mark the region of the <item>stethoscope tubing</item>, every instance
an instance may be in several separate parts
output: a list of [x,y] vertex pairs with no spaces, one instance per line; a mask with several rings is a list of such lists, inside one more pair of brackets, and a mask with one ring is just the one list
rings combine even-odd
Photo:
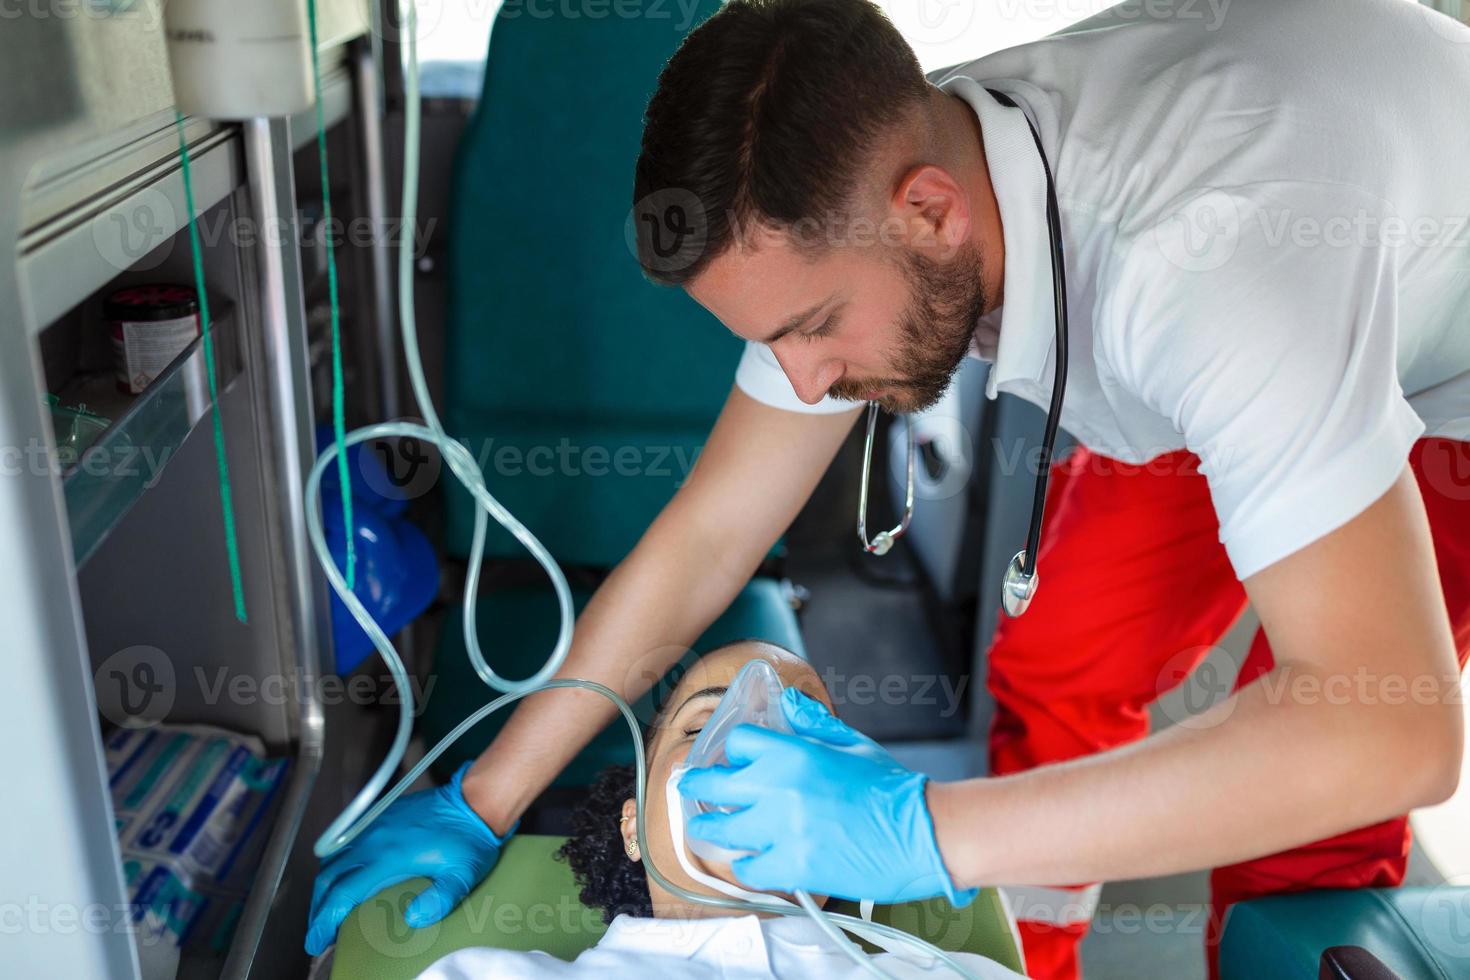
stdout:
[[[1050,472],[1065,392],[1068,366],[1068,314],[1065,263],[1059,204],[1056,196],[1054,179],[1039,133],[1029,117],[1025,117],[1039,156],[1045,177],[1046,191],[1047,221],[1050,243],[1054,301],[1055,355],[1054,381],[1043,439],[1026,545],[1023,575],[1034,576],[1040,542]],[[1002,104],[1018,108],[1010,97],[994,90],[987,90]]]
[[[1038,131],[1022,110],[1037,150],[1045,177],[1046,211],[1053,283],[1055,344],[1054,355],[1054,380],[1043,437],[1025,548],[1016,558],[1020,560],[1019,575],[1027,595],[1011,615],[1019,615],[1026,608],[1035,589],[1035,577],[1049,481],[1065,393],[1069,357],[1068,346],[1069,323],[1064,249],[1060,213],[1053,174]],[[866,519],[869,483],[878,405],[869,403],[857,531],[865,551],[878,555],[886,554],[893,544],[909,528],[914,508],[915,480],[915,447],[912,420],[907,423],[907,485],[904,511],[900,524],[870,541],[867,535]],[[1020,109],[1011,97],[995,89],[986,89],[996,100],[1007,107]]]

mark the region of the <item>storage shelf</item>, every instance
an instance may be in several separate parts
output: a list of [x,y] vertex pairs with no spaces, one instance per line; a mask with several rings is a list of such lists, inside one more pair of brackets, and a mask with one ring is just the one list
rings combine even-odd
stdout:
[[[0,30],[0,69],[17,110],[0,129],[0,180],[5,192],[5,275],[0,275],[0,382],[15,410],[0,412],[0,444],[43,454],[24,478],[0,482],[0,537],[7,541],[4,611],[16,668],[3,732],[24,758],[33,820],[46,834],[0,847],[5,883],[18,894],[53,896],[71,907],[119,910],[128,906],[98,733],[105,659],[130,646],[148,643],[185,669],[210,671],[207,684],[172,684],[176,703],[190,702],[188,719],[260,734],[273,754],[295,756],[292,774],[227,955],[181,956],[180,979],[248,980],[305,975],[301,937],[316,863],[309,844],[364,773],[336,764],[324,788],[312,793],[324,748],[323,707],[316,685],[327,617],[326,594],[305,550],[302,499],[312,422],[298,242],[272,229],[294,229],[296,175],[309,175],[316,114],[228,123],[185,119],[194,207],[186,203],[161,4],[148,0],[129,16],[22,19]],[[139,396],[122,395],[109,372],[104,302],[110,291],[151,281],[192,282],[194,252],[185,228],[198,216],[205,279],[222,293],[212,328],[221,420],[228,438],[248,622],[235,619],[214,474],[213,427],[202,341],[195,341]],[[376,104],[372,63],[383,42],[377,4],[364,0],[317,0],[317,31],[333,169],[359,182],[357,157],[374,152],[370,181],[381,184],[380,118],[352,118]],[[26,930],[0,944],[0,961],[58,976],[138,978],[141,964],[129,929]],[[245,678],[300,677],[302,697],[282,704],[208,696],[217,668]],[[82,428],[78,447],[99,436],[65,472],[52,469],[57,436],[70,430],[61,412],[48,425],[46,395],[111,420]],[[350,722],[383,719],[343,703],[326,728],[361,768],[371,761]],[[293,168],[293,148],[309,147]]]
[[[68,511],[75,563],[80,568],[147,489],[156,484],[166,466],[195,427],[208,415],[211,405],[202,336],[194,340],[143,392],[135,396],[118,391],[112,372],[80,375],[57,393],[63,406],[85,405],[90,412],[112,419],[112,424],[63,475],[63,489]],[[226,308],[211,320],[219,392],[225,393],[242,371],[233,308]]]
[[[106,193],[94,195],[75,207],[55,215],[23,235],[19,243],[18,270],[30,294],[31,332],[39,332],[87,297],[141,261],[155,261],[159,248],[188,247],[188,242],[173,244],[174,237],[187,226],[190,215],[185,199],[180,155],[176,152],[136,173],[119,177]],[[237,129],[208,130],[189,147],[195,210],[202,214],[243,185],[244,175]]]

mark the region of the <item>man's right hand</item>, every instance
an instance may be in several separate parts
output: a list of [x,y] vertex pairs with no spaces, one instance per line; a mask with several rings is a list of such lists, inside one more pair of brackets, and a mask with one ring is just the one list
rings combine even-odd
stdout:
[[404,914],[407,925],[418,929],[439,921],[459,904],[491,871],[514,827],[503,838],[495,834],[465,801],[460,783],[471,763],[465,763],[446,786],[410,794],[395,801],[362,833],[324,863],[316,879],[305,946],[309,955],[320,955],[334,942],[339,927],[353,909],[385,888],[414,877],[429,877],[431,884],[412,901]]

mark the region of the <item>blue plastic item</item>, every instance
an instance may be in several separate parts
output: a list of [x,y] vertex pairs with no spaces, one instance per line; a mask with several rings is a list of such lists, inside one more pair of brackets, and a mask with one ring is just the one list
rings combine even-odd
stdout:
[[[402,514],[407,507],[411,491],[407,485],[392,476],[381,455],[383,443],[370,442],[349,446],[345,454],[353,497],[372,507],[381,515],[396,516]],[[321,483],[324,499],[336,498],[340,509],[340,482],[336,466],[324,471]],[[318,453],[334,440],[332,424],[324,423],[316,427],[315,438]]]
[[[410,493],[393,479],[373,443],[360,443],[347,449],[349,479],[352,493],[356,560],[356,582],[353,590],[388,636],[393,636],[428,608],[438,591],[438,560],[427,537],[403,515]],[[335,593],[331,599],[332,625],[335,671],[343,676],[357,667],[373,650],[371,641]],[[340,484],[335,466],[324,471],[321,486],[324,532],[338,568],[345,568],[346,555]],[[315,434],[319,449],[334,441],[331,424],[318,425]]]
[[[354,592],[388,636],[393,636],[428,608],[437,593],[439,577],[437,558],[427,537],[405,518],[386,516],[375,509],[371,499],[354,494],[354,529],[357,565]],[[357,667],[374,649],[370,639],[335,593],[332,597],[332,631],[336,673],[345,675]],[[340,496],[323,489],[323,525],[325,536],[339,569],[345,566],[345,540]]]

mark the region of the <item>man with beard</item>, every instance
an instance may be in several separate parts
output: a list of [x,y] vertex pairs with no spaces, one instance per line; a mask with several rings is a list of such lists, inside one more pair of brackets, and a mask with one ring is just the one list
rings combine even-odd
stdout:
[[[748,887],[890,901],[942,894],[959,904],[979,885],[1022,886],[1021,932],[1031,976],[1072,977],[1099,881],[1213,868],[1212,945],[1225,907],[1245,897],[1308,888],[1398,884],[1406,868],[1408,810],[1445,799],[1457,784],[1465,734],[1455,693],[1470,644],[1470,254],[1463,244],[1470,188],[1445,162],[1470,158],[1470,128],[1452,124],[1470,80],[1470,32],[1434,13],[1386,0],[1236,0],[1218,23],[1158,4],[1122,4],[1058,35],[925,78],[901,36],[867,0],[729,0],[669,61],[649,106],[633,195],[640,259],[650,279],[684,289],[748,344],[725,408],[691,477],[583,612],[563,673],[620,687],[646,651],[692,642],[733,598],[807,499],[866,401],[906,413],[934,404],[967,354],[990,361],[989,389],[1048,405],[1056,353],[1045,172],[1031,125],[1055,176],[1070,306],[1070,376],[1060,421],[1085,447],[1055,466],[1039,563],[1047,582],[1024,618],[1002,620],[987,656],[996,708],[988,778],[941,784],[912,772],[836,721],[827,740],[740,729],[726,743],[732,766],[689,773],[683,793],[732,810],[692,820],[688,833],[749,854],[733,870]],[[463,801],[501,835],[528,804],[613,715],[584,691],[552,691],[527,699],[463,781]],[[1187,724],[1148,736],[1146,704],[1184,676],[1250,602],[1263,622],[1233,694]],[[430,877],[480,879],[496,857],[489,843],[423,864]]]

